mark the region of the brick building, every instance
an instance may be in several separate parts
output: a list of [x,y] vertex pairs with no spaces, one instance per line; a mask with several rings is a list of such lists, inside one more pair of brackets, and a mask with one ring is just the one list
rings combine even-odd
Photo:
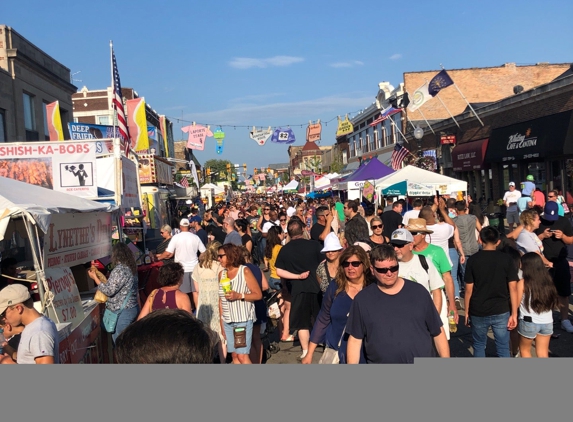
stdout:
[[70,69],[66,67],[45,53],[9,26],[0,25],[0,142],[13,142],[42,141],[49,140],[49,136],[47,124],[46,105],[59,100],[60,112],[65,138],[69,139],[67,124],[71,120],[72,100],[72,94],[76,91],[76,87],[70,83]]

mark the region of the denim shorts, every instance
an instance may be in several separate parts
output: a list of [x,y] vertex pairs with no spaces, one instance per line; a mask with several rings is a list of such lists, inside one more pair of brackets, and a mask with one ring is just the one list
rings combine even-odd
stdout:
[[537,335],[548,336],[553,334],[553,323],[539,324],[525,321],[521,318],[518,325],[518,333],[522,336],[529,339],[535,339]]
[[279,278],[269,277],[268,283],[270,288],[274,290],[281,290],[281,279]]
[[[224,322],[224,329],[227,340],[227,350],[229,353],[233,352],[238,354],[242,354],[249,355],[252,341],[253,325],[253,320],[242,322],[234,322],[230,323]],[[236,327],[246,327],[246,347],[235,349],[234,344],[234,339],[233,328]]]

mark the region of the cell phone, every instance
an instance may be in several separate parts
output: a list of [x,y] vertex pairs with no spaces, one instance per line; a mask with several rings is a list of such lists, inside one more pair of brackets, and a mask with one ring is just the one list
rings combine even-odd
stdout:
[[439,190],[436,190],[436,198],[438,198],[439,200],[440,196]]

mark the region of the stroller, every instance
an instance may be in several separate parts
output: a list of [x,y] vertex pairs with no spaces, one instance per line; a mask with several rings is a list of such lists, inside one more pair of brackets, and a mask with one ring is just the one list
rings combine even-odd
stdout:
[[281,291],[275,290],[270,290],[263,293],[263,299],[265,302],[267,309],[268,320],[264,334],[261,337],[265,354],[266,362],[270,359],[272,355],[280,351],[279,343],[275,341],[271,341],[270,336],[275,330],[277,326],[278,318],[280,318],[280,307],[282,304],[282,299],[279,295]]

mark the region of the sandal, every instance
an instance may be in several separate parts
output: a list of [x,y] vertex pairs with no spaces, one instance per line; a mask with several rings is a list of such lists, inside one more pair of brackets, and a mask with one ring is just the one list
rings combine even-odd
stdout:
[[297,340],[297,339],[294,335],[290,335],[285,339],[280,339],[281,342],[293,342]]

